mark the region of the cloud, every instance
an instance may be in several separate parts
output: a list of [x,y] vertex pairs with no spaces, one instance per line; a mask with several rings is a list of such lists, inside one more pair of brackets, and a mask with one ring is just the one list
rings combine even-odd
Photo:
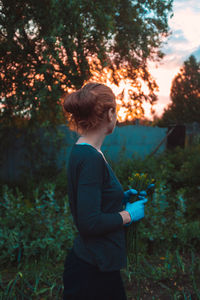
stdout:
[[[156,112],[160,115],[170,102],[170,91],[173,78],[177,75],[180,70],[182,66],[184,61],[188,59],[190,55],[194,54],[198,61],[200,61],[200,0],[174,0],[173,9],[174,13],[173,17],[169,21],[169,25],[171,34],[163,44],[162,50],[165,54],[165,55],[161,62],[157,63],[149,62],[149,69],[152,75],[156,80],[159,87],[158,97],[159,99],[155,106]],[[147,115],[149,115],[150,108],[146,107],[147,111]]]
[[199,46],[200,37],[199,22],[200,16],[200,12],[197,10],[190,7],[185,7],[187,8],[183,8],[176,11],[174,15],[174,16],[169,23],[170,26],[175,35],[178,31],[182,32],[182,36],[187,40],[187,47],[190,48]]
[[197,56],[200,43],[200,1],[196,0],[174,0],[174,16],[169,20],[169,24],[171,33],[163,47],[162,51],[166,54],[161,65],[165,65],[168,69],[177,67],[182,65],[185,60],[194,52],[197,51]]
[[173,18],[169,19],[169,25],[171,33],[166,42],[164,42],[162,50],[166,55],[160,63],[149,63],[149,68],[152,75],[156,80],[158,84],[159,88],[158,96],[159,100],[156,106],[156,111],[160,114],[163,110],[170,102],[170,92],[172,80],[179,71],[185,60],[192,54],[200,61],[200,0],[174,0],[173,10],[174,12]]
[[184,6],[185,7],[189,7],[196,11],[199,11],[200,13],[200,4],[199,0],[175,0],[174,3],[174,8],[176,11],[180,9],[182,10]]

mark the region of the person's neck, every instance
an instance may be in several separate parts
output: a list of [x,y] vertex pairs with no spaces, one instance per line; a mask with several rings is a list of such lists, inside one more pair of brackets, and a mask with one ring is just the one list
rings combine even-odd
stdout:
[[95,136],[89,135],[81,135],[77,141],[77,143],[86,143],[90,144],[94,147],[99,151],[101,151],[101,147],[103,143],[103,141],[105,137],[106,136],[100,135],[102,136],[94,135]]

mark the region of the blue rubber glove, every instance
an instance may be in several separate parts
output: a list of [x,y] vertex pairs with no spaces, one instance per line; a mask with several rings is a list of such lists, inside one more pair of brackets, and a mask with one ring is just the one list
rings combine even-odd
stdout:
[[122,204],[126,204],[130,199],[131,195],[137,195],[138,193],[138,191],[134,189],[130,189],[124,192],[124,198],[122,200]]
[[149,184],[147,188],[147,190],[154,189],[155,188],[155,184],[151,183],[153,184]]
[[143,218],[144,216],[144,205],[148,200],[148,199],[141,196],[138,196],[138,197],[143,200],[140,200],[133,203],[127,202],[126,206],[124,210],[129,212],[130,216],[131,216],[131,220],[130,222],[125,224],[125,226],[129,226],[132,222],[135,222]]
[[147,196],[147,192],[144,190],[140,191],[139,194],[141,196],[145,196],[143,197]]

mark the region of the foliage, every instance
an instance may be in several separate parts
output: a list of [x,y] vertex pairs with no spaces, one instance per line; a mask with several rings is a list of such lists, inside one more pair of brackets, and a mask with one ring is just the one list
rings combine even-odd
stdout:
[[[148,173],[148,176],[156,179],[156,187],[153,199],[145,204],[145,218],[138,225],[138,265],[133,264],[122,270],[127,289],[127,293],[130,297],[149,297],[150,294],[156,298],[173,297],[177,300],[181,297],[198,299],[200,292],[199,282],[200,266],[199,249],[200,251],[199,214],[198,208],[199,202],[199,184],[198,180],[200,167],[199,163],[199,145],[184,149],[178,148],[173,151],[153,157],[148,160],[131,159],[126,161],[122,158],[117,163],[112,162],[112,166],[124,189],[128,188],[129,181],[128,177],[134,172],[143,173]],[[13,188],[3,185],[0,193],[1,201],[0,220],[1,224],[0,235],[0,257],[2,268],[0,275],[1,299],[60,299],[62,292],[62,275],[64,259],[68,251],[72,246],[74,238],[77,232],[69,208],[66,185],[66,179],[62,180],[66,170],[63,170],[57,178],[52,178],[52,182],[48,182],[49,174],[43,174],[47,179],[40,177],[41,181],[29,182],[29,186],[22,186]]]
[[[19,121],[25,116],[37,123],[49,122],[53,124],[57,124],[64,121],[59,100],[65,90],[81,87],[83,83],[98,74],[99,81],[103,70],[109,70],[111,80],[116,83],[125,77],[129,79],[138,92],[131,96],[138,103],[140,99],[148,100],[153,103],[156,99],[154,92],[156,88],[156,83],[151,77],[147,65],[147,59],[154,60],[159,60],[163,55],[159,49],[164,37],[168,36],[168,15],[172,9],[172,0],[133,1],[129,0],[105,1],[99,0],[91,3],[85,0],[59,1],[55,0],[35,1],[9,1],[1,0],[0,11],[0,49],[1,53],[0,66],[1,79],[0,88],[0,104],[4,106],[1,110],[0,114],[7,126]],[[149,91],[149,95],[144,95],[141,90],[141,81],[146,82]]]
[[187,123],[195,122],[199,122],[200,118],[200,61],[199,63],[192,54],[184,63],[180,71],[173,80],[171,88],[171,93],[170,95],[172,102],[164,112],[162,118],[156,123],[161,126],[166,126],[172,123],[180,124]]
[[160,157],[160,174],[161,178],[165,179],[166,184],[169,186],[172,195],[177,194],[180,190],[186,200],[187,199],[186,206],[187,204],[187,210],[184,216],[189,220],[198,219],[198,215],[200,212],[200,203],[199,205],[200,195],[199,179],[200,173],[200,161],[199,157],[200,149],[200,145],[199,144],[183,149],[179,147],[172,151],[170,151],[165,155]]
[[[171,151],[167,151],[158,155],[148,158],[147,156],[144,160],[140,158],[136,157],[125,159],[123,155],[123,150],[121,153],[121,158],[117,162],[109,161],[119,180],[123,185],[124,189],[128,189],[129,183],[128,177],[130,177],[133,172],[138,173],[147,173],[150,177],[155,178],[157,185],[162,184],[168,188],[170,192],[168,196],[170,202],[175,196],[180,192],[186,200],[187,210],[184,215],[189,220],[196,220],[199,218],[200,192],[199,177],[200,179],[200,161],[199,157],[200,149],[200,145],[199,144],[184,148],[177,147]],[[176,208],[176,201],[174,204],[174,208]]]
[[[135,191],[136,189],[138,193],[137,195],[132,195],[130,198],[129,202],[132,203],[139,200],[147,198],[151,201],[153,196],[153,191],[155,187],[154,183],[152,183],[156,181],[155,180],[150,178],[149,177],[147,173],[146,174],[132,173],[130,177],[128,177],[129,183],[128,187],[130,189],[134,187]],[[138,249],[138,226],[139,222],[133,222],[131,225],[127,226],[125,230],[126,238],[126,249],[127,253],[128,265],[134,262],[135,261],[137,265]]]
[[0,217],[1,225],[0,236],[1,234],[0,250],[1,248],[0,255],[1,264],[8,267],[12,265],[21,266],[33,260],[36,262],[43,259],[51,261],[55,263],[60,262],[63,258],[67,251],[72,245],[75,233],[75,229],[72,223],[72,217],[69,211],[68,201],[66,196],[57,201],[55,195],[55,185],[51,184],[45,184],[41,192],[37,187],[32,191],[34,199],[34,202],[27,199],[23,193],[17,188],[14,192],[4,185],[1,192],[1,212]]
[[[148,193],[148,189],[149,191],[150,186],[154,185],[155,180],[153,178],[149,178],[148,174],[143,173],[141,174],[133,172],[129,178],[129,188],[131,189],[133,185],[140,195],[141,195],[140,193],[145,191],[146,193],[145,195],[143,192],[142,196],[146,196]],[[136,201],[137,196],[136,194],[136,197],[132,196],[129,202],[131,202],[132,203],[135,199]]]
[[[194,250],[181,250],[177,249],[174,251],[170,251],[166,248],[161,255],[155,253],[148,256],[141,253],[140,252],[138,268],[133,270],[132,276],[130,282],[126,283],[127,294],[129,300],[134,299],[174,299],[199,299],[200,295],[199,277],[200,267],[200,259],[197,253],[195,254]],[[128,277],[127,276],[126,272],[124,272],[124,278]]]
[[11,269],[9,268],[1,272],[0,277],[0,284],[1,288],[0,293],[0,299],[13,300],[13,299],[20,300],[46,300],[48,299],[57,300],[62,298],[62,285],[61,276],[63,269],[61,265],[50,263],[44,260],[36,263],[28,262],[28,264],[18,269]]

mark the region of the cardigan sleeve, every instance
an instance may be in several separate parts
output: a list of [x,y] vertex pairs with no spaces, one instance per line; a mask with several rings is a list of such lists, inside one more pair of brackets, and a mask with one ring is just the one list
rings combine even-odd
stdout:
[[104,174],[105,163],[103,158],[101,154],[95,152],[90,155],[84,157],[82,161],[79,169],[79,173],[77,185],[77,219],[78,229],[80,233],[84,236],[93,236],[102,235],[116,230],[123,226],[123,221],[122,216],[118,213],[120,212],[108,213],[101,212],[102,193]]

